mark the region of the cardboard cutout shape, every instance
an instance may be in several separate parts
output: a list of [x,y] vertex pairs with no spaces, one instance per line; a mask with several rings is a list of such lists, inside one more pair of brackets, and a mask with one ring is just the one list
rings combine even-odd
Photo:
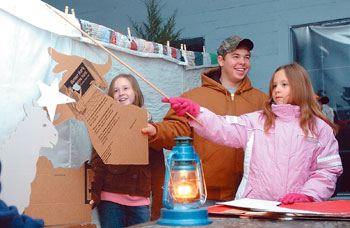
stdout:
[[58,73],[64,71],[59,87],[60,92],[74,99],[76,102],[58,105],[56,113],[61,114],[53,124],[60,123],[70,118],[76,118],[82,121],[86,124],[92,144],[105,164],[148,164],[148,140],[147,136],[141,133],[141,129],[147,126],[147,111],[134,105],[120,105],[111,97],[99,90],[108,88],[108,82],[101,76],[108,72],[112,63],[110,56],[106,64],[96,64],[77,56],[71,56],[60,53],[49,47],[49,54],[58,64],[54,67],[53,72]]
[[41,218],[45,221],[45,226],[82,223],[91,222],[91,206],[85,201],[87,200],[85,188],[90,189],[89,181],[89,177],[86,173],[85,164],[82,165],[80,169],[70,168],[53,168],[52,162],[42,155],[37,162],[37,172],[34,180],[32,183],[32,192],[30,196],[30,205],[25,209],[24,213],[34,218]]
[[[19,123],[16,130],[0,149],[0,157],[2,164],[1,182],[2,186],[2,190],[0,194],[0,198],[8,205],[13,205],[17,207],[19,214],[23,213],[24,208],[28,206],[31,192],[31,182],[33,181],[36,174],[36,164],[39,157],[39,151],[41,147],[46,147],[53,148],[56,144],[58,140],[58,133],[55,127],[49,119],[46,112],[35,103],[34,106],[26,105],[24,107],[26,115],[22,122]],[[30,137],[34,132],[35,137]]]
[[52,122],[54,120],[57,104],[61,104],[75,102],[75,100],[59,92],[58,81],[56,77],[50,86],[49,86],[38,80],[38,84],[42,95],[37,102],[41,107],[42,107],[46,106],[49,116]]

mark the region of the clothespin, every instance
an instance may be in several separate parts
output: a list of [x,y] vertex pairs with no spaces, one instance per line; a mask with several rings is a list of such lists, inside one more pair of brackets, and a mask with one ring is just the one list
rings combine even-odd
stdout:
[[183,56],[187,55],[187,48],[185,43],[184,46]]
[[207,53],[206,52],[205,46],[203,46],[203,54]]
[[65,14],[68,14],[69,8],[68,6],[65,6]]
[[71,12],[71,13],[75,18],[75,11],[72,7]]
[[170,42],[168,40],[167,42],[167,46],[169,47],[170,46]]
[[181,44],[180,47],[181,51],[183,51],[183,44]]
[[132,39],[131,32],[129,27],[127,27],[128,38],[131,42]]

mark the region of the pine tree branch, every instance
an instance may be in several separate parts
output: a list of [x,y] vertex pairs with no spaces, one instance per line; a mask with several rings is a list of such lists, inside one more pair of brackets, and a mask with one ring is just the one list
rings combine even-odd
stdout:
[[143,39],[163,44],[166,44],[167,41],[175,41],[180,40],[181,33],[183,29],[178,29],[180,30],[175,31],[176,19],[177,10],[175,10],[173,14],[166,20],[161,17],[161,10],[163,5],[160,4],[159,0],[143,0],[146,7],[147,13],[147,21],[140,23],[134,22],[130,16],[129,19],[131,22],[132,26],[135,31],[137,36]]

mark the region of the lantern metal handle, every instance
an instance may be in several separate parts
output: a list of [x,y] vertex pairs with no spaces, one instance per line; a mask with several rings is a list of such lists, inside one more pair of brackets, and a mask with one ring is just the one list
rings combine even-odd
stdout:
[[172,200],[169,196],[168,192],[169,188],[169,182],[170,170],[172,159],[175,154],[173,151],[170,151],[167,156],[166,158],[165,165],[166,163],[165,170],[166,171],[165,176],[163,190],[163,204],[165,208],[169,209],[173,209],[173,204]]

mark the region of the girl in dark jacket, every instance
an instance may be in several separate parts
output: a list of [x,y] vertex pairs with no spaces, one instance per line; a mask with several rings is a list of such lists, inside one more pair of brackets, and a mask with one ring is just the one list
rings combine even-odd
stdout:
[[[162,202],[157,199],[162,197],[161,182],[157,180],[152,180],[152,174],[151,167],[157,167],[159,173],[164,173],[164,160],[158,157],[163,155],[163,153],[156,151],[149,150],[150,162],[157,160],[159,164],[155,165],[105,165],[102,160],[94,149],[92,155],[90,164],[94,172],[94,179],[92,183],[92,199],[90,203],[93,207],[97,206],[100,221],[102,228],[109,227],[125,227],[149,221],[150,219],[151,185],[155,188],[152,189],[152,202]],[[114,98],[120,105],[129,105],[131,104],[143,107],[144,99],[137,80],[131,75],[122,74],[115,77],[111,82],[109,89],[108,95]],[[154,213],[159,210],[161,206],[154,204]],[[163,179],[163,175],[159,175],[157,179]],[[151,121],[150,114],[148,120]]]

